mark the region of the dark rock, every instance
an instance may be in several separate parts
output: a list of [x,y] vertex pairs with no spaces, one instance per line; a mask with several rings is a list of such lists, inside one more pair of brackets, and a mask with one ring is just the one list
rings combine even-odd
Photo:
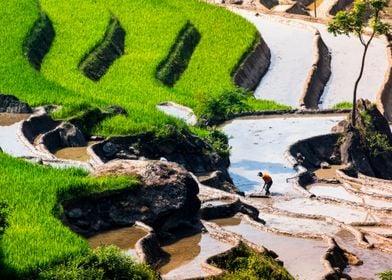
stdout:
[[243,0],[229,0],[228,2],[229,4],[242,5],[243,4]]
[[79,208],[75,208],[73,209],[72,209],[68,212],[67,213],[68,217],[73,218],[80,218],[82,215],[83,214],[81,209]]
[[368,155],[366,148],[361,140],[358,130],[351,130],[344,133],[345,134],[344,141],[340,148],[341,154],[341,159],[343,164],[352,164],[354,168],[365,175],[374,177],[374,173],[369,160]]
[[127,115],[127,111],[122,107],[117,105],[110,105],[112,106],[108,106],[104,108],[104,110],[111,114],[116,115]]
[[61,146],[66,147],[77,147],[86,146],[87,142],[83,134],[77,127],[72,124],[68,123],[63,123],[57,128],[61,143]]
[[[329,164],[340,164],[340,153],[338,143],[341,134],[327,134],[329,135],[324,135],[312,137],[307,139],[298,141],[289,147],[289,151],[292,156],[297,159],[297,165],[301,165],[308,169],[314,170],[319,168],[321,163],[325,162]],[[330,161],[331,157],[335,160],[332,162]]]
[[20,101],[15,97],[11,95],[0,94],[0,113],[32,113],[32,109],[29,105],[25,103]]
[[[168,231],[172,228],[176,228],[179,223],[197,223],[198,211],[200,207],[200,202],[197,196],[198,190],[198,184],[187,171],[175,163],[159,161],[148,161],[116,160],[99,167],[92,176],[136,176],[142,184],[132,188],[97,194],[85,198],[63,202],[65,215],[63,217],[65,223],[78,233],[89,236],[97,232],[123,226],[133,225],[136,221],[141,221],[152,227],[157,231]],[[73,218],[69,214],[77,207],[82,211],[81,217]],[[77,223],[84,221],[90,225],[88,228],[81,228]]]
[[230,193],[234,193],[242,195],[244,195],[244,193],[240,191],[232,184],[226,181],[225,180],[225,176],[222,172],[218,170],[219,171],[214,171],[210,173],[207,175],[201,176],[197,176],[200,183],[207,186],[225,191]]
[[102,147],[102,149],[106,157],[110,157],[114,156],[117,152],[118,150],[116,146],[116,145],[111,142],[106,142]]
[[260,212],[256,208],[250,205],[246,204],[242,202],[238,199],[233,202],[225,204],[217,205],[209,205],[208,203],[200,209],[200,218],[208,220],[226,218],[231,217],[238,213],[242,213],[248,216],[257,221],[264,222],[258,218]]
[[363,174],[369,176],[384,179],[392,179],[392,134],[388,122],[379,111],[375,105],[366,100],[361,99],[357,101],[356,112],[355,128],[351,127],[351,124],[347,122],[344,131],[344,140],[341,146],[342,160],[345,163],[351,163],[354,169]]

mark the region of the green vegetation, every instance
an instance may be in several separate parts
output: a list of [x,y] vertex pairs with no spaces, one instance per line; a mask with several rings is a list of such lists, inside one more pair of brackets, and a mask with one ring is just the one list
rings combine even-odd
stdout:
[[36,70],[40,70],[42,61],[43,61],[44,57],[49,51],[55,36],[55,32],[52,24],[50,20],[46,14],[40,11],[39,17],[34,24],[32,28],[28,34],[23,44],[23,51],[25,55],[30,63]]
[[130,257],[125,255],[116,247],[111,246],[106,247],[99,247],[94,251],[90,251],[84,255],[79,256],[68,262],[54,267],[46,271],[40,273],[38,278],[44,280],[86,280],[90,279],[99,280],[128,279],[136,279],[141,280],[154,279],[158,279],[158,276],[147,266],[143,264],[137,264]]
[[2,234],[3,234],[5,230],[8,225],[8,221],[7,220],[9,212],[9,209],[7,204],[3,202],[0,202],[0,239]]
[[278,262],[266,254],[260,253],[241,243],[240,247],[236,248],[230,254],[219,257],[215,257],[212,262],[218,267],[227,271],[225,275],[214,279],[221,280],[257,280],[261,279],[270,280],[295,280]]
[[366,146],[369,147],[370,152],[373,156],[377,156],[380,153],[388,151],[392,151],[392,146],[389,141],[388,136],[382,133],[375,127],[373,122],[372,111],[377,110],[376,105],[372,104],[370,108],[365,110],[360,113],[363,121],[364,125],[360,132],[364,137],[366,141]]
[[[118,116],[106,119],[94,128],[94,133],[105,135],[123,135],[139,133],[154,126],[161,126],[169,122],[178,124],[180,122],[156,109],[158,103],[169,100],[196,109],[200,106],[200,98],[215,97],[234,88],[231,75],[242,56],[252,45],[257,35],[256,29],[244,19],[221,8],[195,0],[128,1],[122,0],[70,1],[40,0],[40,8],[50,18],[57,36],[42,63],[40,73],[31,67],[22,52],[21,48],[34,23],[41,17],[35,0],[12,0],[1,1],[0,7],[3,12],[0,21],[0,58],[2,83],[0,85],[0,92],[9,93],[32,105],[53,104],[62,105],[63,113],[57,113],[65,117],[70,117],[69,113],[74,112],[84,104],[100,108],[112,105],[122,106],[128,112],[128,116]],[[126,33],[125,40],[124,54],[114,62],[97,83],[84,76],[78,66],[84,57],[94,49],[103,39],[114,14]],[[181,30],[190,21],[200,34],[201,39],[194,50],[186,69],[172,88],[167,87],[155,77],[159,64],[167,58]],[[260,101],[253,99],[248,102],[251,110],[282,108],[277,103]]]
[[113,16],[111,18],[103,40],[96,45],[92,51],[91,51],[84,57],[79,65],[80,70],[89,78],[94,81],[98,81],[107,71],[114,61],[123,55],[124,51],[125,31],[121,26],[119,20]]
[[[357,89],[363,74],[365,65],[365,61],[368,49],[373,39],[377,35],[383,35],[388,34],[391,28],[387,23],[382,22],[380,16],[387,6],[387,0],[355,0],[353,9],[349,11],[339,11],[333,19],[328,23],[328,31],[335,35],[348,35],[353,34],[358,37],[363,47],[363,53],[362,55],[360,72],[354,86],[353,95],[352,114],[351,123],[352,127],[355,127],[356,115],[356,109]],[[371,35],[367,42],[363,35],[364,32],[367,27],[371,27]],[[370,11],[370,19],[367,17]]]
[[232,90],[228,90],[214,96],[200,97],[200,105],[197,111],[196,111],[200,117],[200,123],[209,125],[219,123],[231,117],[237,113],[247,112],[253,109],[261,111],[262,110],[280,110],[291,109],[287,106],[276,105],[274,102],[265,101],[261,103],[252,96],[252,92],[240,88],[236,88]]
[[176,41],[169,53],[168,57],[158,66],[157,75],[157,79],[163,82],[166,86],[172,87],[186,69],[188,65],[192,55],[196,47],[200,40],[201,36],[197,29],[188,21],[180,32]]
[[89,249],[87,242],[62,224],[58,218],[61,214],[61,201],[72,198],[86,195],[91,193],[130,187],[136,184],[135,179],[122,177],[116,178],[103,178],[99,179],[88,177],[86,172],[78,169],[57,169],[34,165],[22,160],[14,159],[0,152],[0,196],[9,207],[9,213],[7,219],[8,226],[1,238],[0,278],[33,277],[38,271],[64,259],[69,259],[87,253]]
[[392,270],[388,271],[382,273],[380,273],[376,276],[380,277],[381,280],[392,280]]
[[333,106],[332,109],[351,109],[353,105],[352,103],[348,102],[340,102],[342,103],[338,103]]

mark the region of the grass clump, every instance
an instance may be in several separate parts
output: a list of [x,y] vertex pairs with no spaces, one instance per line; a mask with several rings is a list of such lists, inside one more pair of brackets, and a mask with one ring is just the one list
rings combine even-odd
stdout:
[[392,270],[388,271],[387,271],[377,274],[377,276],[382,280],[392,280]]
[[263,253],[259,253],[242,243],[241,245],[226,255],[216,257],[212,259],[213,264],[220,268],[225,270],[227,272],[222,276],[216,277],[215,280],[238,280],[242,279],[251,280],[263,279],[268,280],[294,280],[294,278],[275,260],[269,256]]
[[167,58],[158,66],[157,73],[157,78],[164,83],[167,87],[172,87],[180,77],[187,67],[194,51],[201,38],[199,31],[188,21],[180,32],[177,38],[175,43],[169,53]]
[[42,272],[40,272],[38,279],[43,280],[85,280],[89,279],[100,280],[125,279],[130,279],[147,280],[158,279],[158,276],[146,265],[137,263],[129,256],[123,254],[118,247],[112,246],[108,246],[106,247],[98,247],[95,251],[90,251],[69,261]]
[[351,102],[341,102],[336,104],[331,108],[334,109],[352,109],[353,105]]
[[112,16],[105,34],[104,38],[87,54],[85,56],[80,63],[79,67],[86,77],[87,77],[94,81],[98,81],[107,71],[112,63],[117,59],[122,56],[124,52],[125,32],[121,26],[119,21],[116,17]]
[[49,18],[44,12],[39,12],[39,18],[35,22],[33,26],[29,32],[23,44],[23,50],[24,54],[30,63],[35,69],[39,71],[41,67],[41,64],[45,56],[49,51],[55,36],[55,32],[52,23]]
[[92,193],[127,188],[136,185],[135,179],[122,177],[116,178],[104,178],[98,179],[87,176],[85,171],[78,169],[57,169],[34,165],[22,160],[14,159],[0,152],[0,196],[11,210],[6,219],[8,225],[2,237],[0,245],[1,254],[0,263],[0,279],[35,278],[39,270],[46,268],[65,259],[71,259],[87,253],[89,249],[87,241],[63,225],[58,217],[62,213],[61,201],[87,195]]

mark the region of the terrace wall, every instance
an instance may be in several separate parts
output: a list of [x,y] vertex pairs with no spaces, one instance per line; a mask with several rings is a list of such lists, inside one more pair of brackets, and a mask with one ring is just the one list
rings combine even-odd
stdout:
[[237,68],[233,74],[233,80],[235,85],[249,90],[253,90],[259,85],[260,81],[267,71],[270,64],[271,54],[270,50],[268,46],[263,39],[259,33],[253,46],[249,52],[242,60]]

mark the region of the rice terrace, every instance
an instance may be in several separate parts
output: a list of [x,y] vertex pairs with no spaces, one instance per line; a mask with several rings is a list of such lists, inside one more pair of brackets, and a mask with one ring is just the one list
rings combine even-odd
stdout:
[[382,279],[392,279],[392,3],[387,0],[101,0],[1,0],[0,35],[0,279]]

